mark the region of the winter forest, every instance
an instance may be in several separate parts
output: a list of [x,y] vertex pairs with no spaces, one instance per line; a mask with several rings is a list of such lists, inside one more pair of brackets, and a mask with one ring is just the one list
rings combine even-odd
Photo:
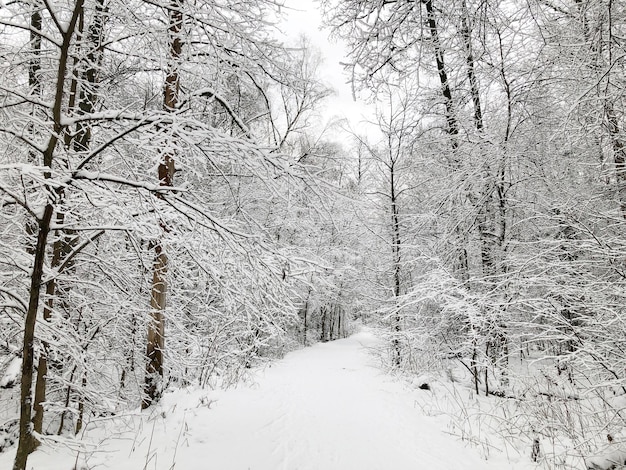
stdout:
[[[220,404],[212,396],[251,382],[259,370],[278,372],[305,351],[324,353],[328,369],[357,336],[378,368],[372,378],[385,374],[414,411],[441,425],[449,442],[480,462],[422,468],[617,469],[626,463],[626,2],[612,0],[315,0],[329,35],[345,46],[344,80],[373,113],[361,124],[324,117],[335,92],[323,78],[324,55],[304,37],[295,45],[281,40],[281,23],[296,0],[3,0],[0,15],[0,467],[14,470],[118,468],[128,455],[98,461],[94,433],[122,436],[121,426],[145,426],[142,445],[151,447],[134,468],[174,470],[172,456],[157,462],[153,435],[181,392],[196,395],[207,431]],[[283,469],[409,469],[399,464],[324,464],[310,460],[307,466],[284,463]],[[267,468],[250,466],[209,466],[210,453],[181,468]],[[187,421],[167,431],[180,440]],[[67,463],[54,463],[57,451],[73,456]],[[352,366],[337,365],[337,384]],[[186,454],[181,439],[173,455]],[[398,426],[413,426],[398,413]]]

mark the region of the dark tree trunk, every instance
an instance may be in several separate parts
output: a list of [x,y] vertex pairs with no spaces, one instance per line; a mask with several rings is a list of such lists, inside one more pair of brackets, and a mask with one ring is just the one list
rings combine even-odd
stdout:
[[401,248],[400,225],[397,194],[395,168],[395,164],[390,165],[390,190],[391,202],[390,209],[391,215],[392,237],[393,275],[393,283],[395,308],[395,312],[393,318],[393,329],[394,333],[393,342],[394,357],[393,361],[395,366],[400,367],[402,360],[402,356],[400,340],[401,324],[401,316],[399,310],[399,297],[401,293]]
[[18,447],[13,470],[25,470],[28,455],[35,449],[38,443],[33,434],[31,419],[32,405],[32,390],[34,358],[35,329],[42,283],[47,241],[54,209],[53,204],[47,204],[42,218],[39,222],[39,228],[37,242],[35,249],[35,258],[31,277],[29,303],[25,320],[22,357],[19,434]]
[[[102,58],[101,50],[101,39],[104,23],[104,0],[97,0],[93,22],[90,26],[89,33],[86,43],[82,43],[84,27],[84,10],[80,10],[76,32],[76,38],[79,48],[88,48],[87,59],[89,66],[81,76],[77,76],[76,71],[80,60],[77,54],[74,59],[74,77],[70,86],[70,93],[68,111],[76,110],[78,99],[78,108],[79,114],[86,114],[94,112],[97,98],[97,70],[100,66]],[[48,360],[49,346],[46,341],[42,341],[38,364],[35,391],[33,424],[35,433],[43,433],[44,410],[42,405],[46,399],[46,377],[48,370]],[[51,264],[52,268],[58,268],[70,253],[78,240],[73,232],[61,229],[57,231],[54,243]],[[83,152],[89,149],[91,142],[91,135],[89,124],[78,123],[75,132],[67,132],[65,143],[67,147],[71,147],[78,152]],[[46,291],[46,301],[43,313],[43,321],[49,322],[53,311],[55,299],[64,293],[67,298],[67,292],[63,293],[58,280],[54,278],[47,282]],[[62,227],[65,219],[65,214],[61,211],[57,211],[55,225]],[[63,189],[58,191],[59,199],[58,204],[62,204],[65,197]],[[65,265],[64,270],[70,269],[71,265]]]
[[[36,9],[31,13],[30,22],[31,31],[30,32],[30,47],[32,51],[32,57],[29,62],[29,83],[30,93],[37,98],[41,98],[42,92],[42,85],[40,77],[41,63],[41,47],[42,41],[39,33],[42,28],[42,17],[41,10]],[[28,236],[26,250],[29,254],[34,255],[38,228],[36,220],[28,219],[25,225],[26,232]],[[28,156],[29,163],[36,163],[38,156],[35,151],[29,149]],[[29,122],[29,132],[34,132],[34,125]],[[37,109],[34,105],[32,114],[37,117]]]
[[446,70],[444,52],[440,41],[434,6],[432,0],[425,0],[425,4],[427,15],[427,21],[431,39],[435,54],[437,70],[440,82],[442,96],[444,100],[446,112],[447,132],[450,137],[452,149],[455,150],[458,148],[458,140],[459,126],[456,116],[452,94]]
[[[433,48],[434,48],[436,63],[440,86],[441,95],[444,101],[446,122],[447,126],[446,131],[450,139],[450,144],[452,152],[452,163],[455,170],[459,170],[460,164],[457,153],[459,145],[458,139],[459,129],[459,125],[457,120],[453,97],[446,69],[444,51],[439,38],[439,33],[433,0],[428,0],[424,2],[427,15],[427,23]],[[458,224],[455,230],[459,246],[457,249],[456,257],[458,261],[458,275],[465,286],[469,289],[470,283],[470,278],[468,256],[466,248],[466,235],[462,232],[462,228]]]
[[[25,321],[23,348],[23,357],[21,383],[19,441],[13,470],[26,470],[27,457],[36,447],[38,443],[34,437],[31,420],[33,400],[32,391],[32,384],[34,372],[34,353],[35,331],[42,282],[47,240],[54,211],[54,201],[49,200],[42,217],[38,222],[38,233],[30,287],[29,303]],[[61,45],[56,79],[57,79],[52,115],[54,124],[47,146],[43,153],[44,179],[51,179],[51,171],[55,152],[63,127],[61,123],[62,106],[70,45],[83,4],[83,0],[77,0],[63,36],[63,41]],[[48,187],[49,197],[57,196],[56,190]]]

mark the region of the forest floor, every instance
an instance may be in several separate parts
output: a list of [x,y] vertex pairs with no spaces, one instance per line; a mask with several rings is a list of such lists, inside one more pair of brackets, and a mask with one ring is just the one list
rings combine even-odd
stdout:
[[[373,353],[380,344],[375,335],[366,330],[345,339],[317,345],[288,354],[285,358],[257,372],[253,384],[226,391],[177,390],[166,395],[160,405],[150,410],[90,423],[82,441],[89,443],[81,447],[70,441],[44,445],[30,457],[28,467],[37,470],[110,469],[123,470],[381,470],[439,470],[492,470],[538,468],[530,462],[529,453],[518,454],[480,447],[461,440],[450,426],[450,416],[429,411],[438,387],[425,390],[382,372]],[[0,469],[10,469],[15,450],[0,454]]]

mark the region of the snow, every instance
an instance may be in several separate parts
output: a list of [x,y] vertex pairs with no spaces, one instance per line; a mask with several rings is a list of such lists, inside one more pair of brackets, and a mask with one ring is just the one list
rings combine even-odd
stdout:
[[[427,416],[418,402],[429,399],[436,390],[425,391],[384,373],[376,364],[375,355],[369,353],[380,344],[370,331],[364,331],[347,339],[321,344],[289,354],[283,360],[255,373],[253,384],[226,391],[178,390],[167,394],[158,407],[123,417],[103,418],[91,423],[82,439],[91,445],[79,454],[69,441],[65,446],[45,444],[30,457],[28,467],[37,470],[71,469],[78,462],[78,468],[133,470],[140,468],[159,470],[185,469],[254,470],[371,470],[380,469],[479,470],[525,469],[536,468],[527,456],[520,457],[518,462],[509,462],[505,455],[493,451],[486,461],[478,449],[447,433],[447,416]],[[0,468],[10,468],[15,449],[0,455]]]
[[[15,402],[10,399],[12,395],[9,390],[7,394],[0,393],[0,455],[12,446],[16,444],[18,436],[17,420],[12,417],[16,411]],[[22,361],[20,357],[15,356],[8,360],[5,364],[0,364],[0,392],[14,387],[19,389],[19,381]],[[10,468],[10,465],[4,465],[0,463],[0,469]]]
[[22,362],[20,357],[13,357],[10,361],[0,379],[0,388],[8,388],[13,386],[18,383],[21,370],[21,364]]
[[619,468],[624,468],[620,466],[626,462],[626,452],[620,449],[607,449],[606,451],[597,456],[588,459],[589,468],[595,470],[606,470],[618,467]]

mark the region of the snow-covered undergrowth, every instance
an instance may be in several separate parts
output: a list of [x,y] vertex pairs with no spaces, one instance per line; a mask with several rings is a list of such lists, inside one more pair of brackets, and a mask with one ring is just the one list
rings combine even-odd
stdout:
[[0,376],[0,454],[11,447],[17,442],[18,434],[17,421],[16,417],[19,412],[19,403],[17,391],[19,387],[19,376],[21,361],[17,358],[10,358],[4,363],[0,362],[0,371],[5,371]]
[[[626,434],[623,423],[626,416],[626,394],[622,388],[606,383],[593,382],[583,371],[565,367],[553,358],[538,353],[512,356],[507,365],[507,374],[504,378],[493,364],[487,364],[490,384],[490,396],[485,396],[483,363],[477,394],[468,358],[449,356],[417,348],[406,355],[413,360],[405,363],[399,375],[417,387],[427,382],[432,392],[430,396],[421,395],[416,403],[427,415],[448,417],[448,433],[475,446],[486,459],[495,452],[532,462],[537,468],[570,470],[577,469],[607,470],[626,468]],[[394,353],[387,347],[379,350],[379,358],[387,369],[393,368],[390,360]],[[405,339],[405,344],[417,344]],[[389,339],[385,344],[392,344]]]
[[[86,425],[78,440],[50,436],[29,459],[29,468],[36,470],[105,469],[128,470],[202,470],[212,468],[222,470],[347,470],[396,470],[424,468],[431,470],[519,470],[535,468],[524,445],[502,445],[500,436],[485,425],[473,429],[475,411],[487,412],[486,404],[496,403],[474,397],[442,381],[431,383],[430,391],[385,373],[372,353],[380,348],[380,342],[371,332],[363,331],[347,339],[321,344],[288,354],[284,359],[255,372],[253,381],[235,389],[210,391],[186,388],[167,393],[160,404],[147,411],[94,419]],[[0,454],[0,468],[10,468],[15,449]]]

